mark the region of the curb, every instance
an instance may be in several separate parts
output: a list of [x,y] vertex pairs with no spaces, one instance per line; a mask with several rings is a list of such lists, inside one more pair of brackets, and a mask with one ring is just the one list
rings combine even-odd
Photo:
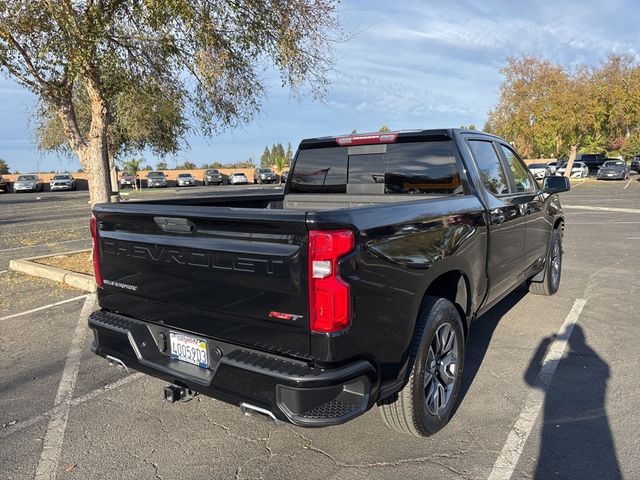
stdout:
[[96,292],[96,287],[94,277],[84,274],[73,272],[59,268],[41,264],[31,261],[36,259],[69,254],[85,252],[89,253],[91,250],[84,249],[42,256],[11,260],[9,267],[12,270],[21,272],[30,275],[66,284],[74,288],[89,292]]

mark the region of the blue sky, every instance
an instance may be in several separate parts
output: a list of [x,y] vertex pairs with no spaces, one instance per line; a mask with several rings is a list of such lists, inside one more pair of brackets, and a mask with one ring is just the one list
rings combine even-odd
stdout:
[[[535,54],[566,65],[595,64],[611,53],[627,53],[640,57],[640,18],[635,1],[623,0],[568,2],[501,2],[492,0],[439,2],[399,1],[346,1],[341,4],[340,15],[345,31],[353,35],[350,40],[336,47],[337,63],[328,95],[322,103],[307,98],[291,98],[288,91],[281,89],[277,77],[269,82],[262,110],[251,123],[210,140],[195,136],[188,138],[189,148],[168,159],[169,166],[189,159],[198,165],[217,161],[224,163],[259,158],[266,144],[291,142],[294,148],[302,138],[347,133],[356,127],[360,132],[373,131],[385,123],[393,129],[443,127],[455,127],[472,123],[482,127],[488,112],[495,104],[501,78],[499,70],[509,55]],[[33,171],[39,165],[42,170],[75,170],[80,166],[76,159],[38,152],[33,143],[30,117],[35,101],[31,94],[9,80],[0,77],[0,157],[8,162],[12,170]],[[149,154],[143,154],[148,164],[155,165],[158,159]]]

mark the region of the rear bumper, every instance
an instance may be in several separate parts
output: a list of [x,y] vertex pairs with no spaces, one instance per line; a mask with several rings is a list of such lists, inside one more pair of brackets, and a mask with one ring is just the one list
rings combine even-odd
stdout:
[[96,311],[89,317],[89,325],[95,334],[91,350],[102,357],[112,356],[130,368],[235,405],[250,404],[267,410],[280,420],[307,427],[316,427],[342,424],[360,415],[373,405],[372,389],[377,389],[377,379],[375,370],[369,362],[362,360],[335,368],[321,368],[310,366],[305,362],[253,350],[202,336],[197,337],[207,340],[210,368],[205,369],[169,357],[169,328],[104,311]]

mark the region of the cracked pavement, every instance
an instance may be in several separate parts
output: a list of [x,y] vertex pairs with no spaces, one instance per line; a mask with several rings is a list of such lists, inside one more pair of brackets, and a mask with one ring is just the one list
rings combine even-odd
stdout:
[[[607,212],[568,208],[573,205],[640,209],[640,182],[637,175],[625,190],[623,182],[587,182],[561,197],[567,216],[563,276],[560,292],[554,297],[537,297],[518,290],[472,325],[465,364],[462,399],[450,424],[436,436],[420,440],[386,429],[375,409],[345,425],[320,429],[303,429],[290,425],[277,426],[242,414],[238,408],[201,395],[186,403],[169,404],[162,401],[162,381],[137,374],[127,374],[89,352],[90,337],[84,346],[57,470],[58,479],[296,479],[486,479],[532,389],[526,378],[534,371],[536,355],[543,340],[557,334],[576,297],[588,300],[577,323],[584,337],[581,342],[574,331],[570,348],[559,364],[539,416],[521,454],[512,478],[639,478],[640,379],[634,370],[640,358],[637,340],[640,336],[640,213]],[[32,479],[42,451],[48,420],[55,414],[54,400],[83,300],[78,300],[0,322],[0,479]],[[37,219],[47,215],[47,221],[75,227],[85,224],[89,216],[85,196],[50,193],[42,203],[27,195],[0,195],[0,271],[6,269],[9,259],[80,248],[76,243],[40,245],[21,241],[21,234],[50,241],[53,234],[39,235],[50,223],[40,225]],[[0,273],[0,318],[81,295],[78,291],[11,272]],[[69,231],[81,246],[89,232],[78,228]]]

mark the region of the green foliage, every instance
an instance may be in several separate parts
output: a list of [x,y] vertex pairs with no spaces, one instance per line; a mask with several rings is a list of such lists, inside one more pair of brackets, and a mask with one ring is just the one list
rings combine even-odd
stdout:
[[501,86],[498,104],[490,113],[484,130],[504,137],[513,143],[525,157],[559,157],[578,150],[585,152],[620,151],[628,141],[629,134],[640,129],[640,64],[631,56],[610,55],[603,63],[595,67],[580,66],[570,70],[560,65],[536,57],[528,56],[509,59],[506,66],[501,70],[505,78]]
[[380,126],[379,132],[390,132],[391,130],[385,123],[381,128]]
[[35,94],[41,102],[36,114],[36,135],[41,149],[74,152],[90,176],[91,201],[109,201],[107,154],[123,157],[146,148],[161,156],[181,148],[185,134],[196,131],[208,136],[247,122],[259,111],[264,93],[264,69],[272,65],[279,72],[282,85],[296,95],[309,92],[315,98],[325,95],[332,64],[332,45],[343,38],[338,23],[337,0],[285,0],[274,2],[199,0],[188,1],[86,0],[73,1],[1,0],[0,5],[0,69]]
[[621,155],[625,158],[629,158],[640,155],[640,130],[637,130],[626,138],[624,144],[620,150]]
[[131,159],[124,161],[120,161],[119,164],[121,171],[125,171],[135,176],[141,169],[141,166],[144,161],[144,159],[131,158]]
[[285,155],[286,159],[286,164],[289,165],[290,165],[293,159],[293,154],[292,147],[290,142],[288,142],[287,146],[287,150]]
[[158,163],[157,161],[156,168],[158,170],[167,170],[168,168],[167,162],[165,161],[159,161]]
[[9,166],[5,160],[1,159],[0,160],[0,174],[9,174],[10,170],[9,171]]
[[186,161],[176,166],[175,169],[180,170],[190,170],[197,169],[197,168],[196,164],[190,161]]
[[271,151],[270,151],[268,146],[265,146],[265,148],[261,156],[260,165],[262,167],[267,167],[271,165],[272,164],[271,159]]
[[154,168],[150,165],[146,165],[144,168],[145,171],[152,171],[153,169]]
[[474,124],[470,124],[467,126],[463,125],[462,124],[460,128],[463,129],[476,131],[477,129],[477,128]]

